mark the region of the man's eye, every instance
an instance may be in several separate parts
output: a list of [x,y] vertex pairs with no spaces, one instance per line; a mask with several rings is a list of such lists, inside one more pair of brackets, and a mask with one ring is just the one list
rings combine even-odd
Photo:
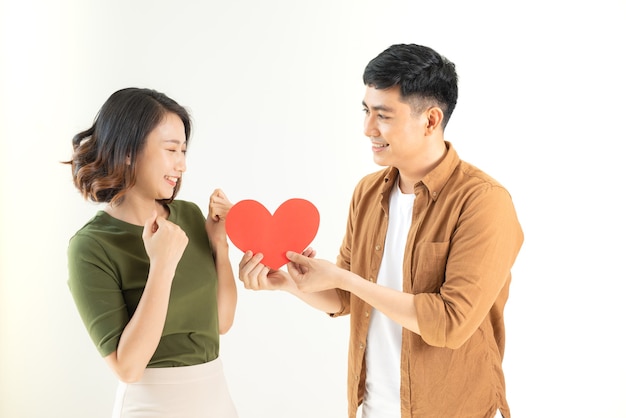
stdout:
[[362,109],[362,110],[365,114],[369,114],[369,109],[365,108]]

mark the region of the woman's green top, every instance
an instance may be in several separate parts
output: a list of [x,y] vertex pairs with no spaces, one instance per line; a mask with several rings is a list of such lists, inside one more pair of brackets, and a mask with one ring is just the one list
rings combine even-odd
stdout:
[[[68,251],[69,287],[81,317],[95,345],[103,357],[116,350],[121,334],[135,311],[142,295],[149,273],[149,261],[142,238],[143,227],[127,223],[112,217],[104,211],[100,211],[70,239]],[[168,205],[170,213],[168,220],[180,226],[188,236],[189,242],[177,267],[173,281],[167,315],[161,340],[147,367],[165,367],[194,365],[214,360],[219,355],[219,340],[217,306],[217,275],[210,243],[205,228],[205,217],[195,203],[177,200]]]

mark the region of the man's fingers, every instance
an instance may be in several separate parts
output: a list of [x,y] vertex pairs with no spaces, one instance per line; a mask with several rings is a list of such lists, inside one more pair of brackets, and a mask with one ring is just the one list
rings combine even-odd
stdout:
[[309,258],[314,258],[316,254],[316,252],[313,248],[309,247],[305,249],[301,254]]
[[294,278],[298,277],[301,273],[300,269],[299,269],[295,263],[291,262],[287,264],[287,268],[289,275],[293,278]]
[[310,261],[310,258],[304,255],[296,253],[292,251],[287,251],[286,256],[289,260],[297,264],[300,264],[308,266]]

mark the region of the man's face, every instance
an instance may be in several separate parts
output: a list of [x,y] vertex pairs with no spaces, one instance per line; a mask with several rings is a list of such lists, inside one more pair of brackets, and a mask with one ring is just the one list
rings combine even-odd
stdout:
[[375,88],[367,85],[363,105],[365,114],[364,127],[364,134],[370,138],[372,145],[373,159],[376,164],[383,166],[394,166],[401,170],[408,169],[414,164],[418,164],[427,144],[424,135],[428,122],[425,112],[414,114],[412,105],[405,101],[401,101],[400,88],[396,86],[385,90]]

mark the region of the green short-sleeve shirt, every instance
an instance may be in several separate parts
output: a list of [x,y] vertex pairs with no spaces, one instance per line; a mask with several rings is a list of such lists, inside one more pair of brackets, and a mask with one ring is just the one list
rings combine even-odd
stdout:
[[[103,357],[116,350],[121,334],[137,307],[147,280],[149,269],[149,259],[146,253],[142,238],[143,227],[127,223],[112,217],[104,211],[100,211],[70,239],[68,250],[69,287],[81,317],[92,340]],[[210,243],[205,228],[205,218],[197,205],[180,199],[168,205],[170,213],[168,220],[180,226],[188,236],[189,242],[177,267],[173,281],[167,315],[161,340],[147,367],[165,367],[194,365],[214,360],[219,355],[219,338],[216,300],[217,292],[217,275]]]

